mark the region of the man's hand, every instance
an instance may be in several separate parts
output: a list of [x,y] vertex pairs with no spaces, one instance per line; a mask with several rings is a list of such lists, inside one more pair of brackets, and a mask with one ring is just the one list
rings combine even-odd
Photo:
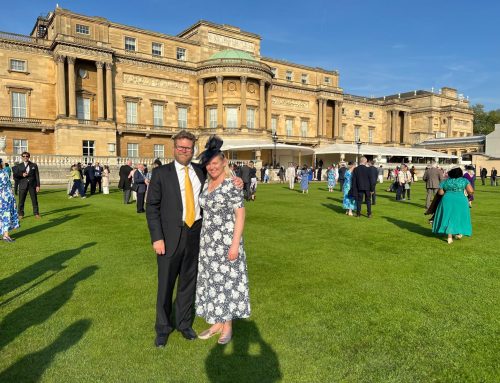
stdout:
[[241,178],[239,177],[234,176],[233,178],[232,176],[232,181],[234,186],[238,189],[243,189],[244,184]]
[[23,174],[23,177],[27,177],[28,175],[28,173],[27,172],[23,172],[22,176]]
[[35,190],[36,190],[36,194],[37,193],[40,191],[40,187],[38,185]]
[[155,252],[158,256],[162,256],[165,255],[165,245],[164,240],[158,240],[154,242],[153,243],[153,247]]

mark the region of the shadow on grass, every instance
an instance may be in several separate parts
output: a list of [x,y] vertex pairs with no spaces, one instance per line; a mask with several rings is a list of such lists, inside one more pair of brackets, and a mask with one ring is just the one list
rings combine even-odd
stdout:
[[[261,336],[255,322],[244,320],[233,321],[233,327],[234,337],[229,345],[216,345],[210,352],[205,361],[206,372],[210,382],[224,383],[243,382],[270,383],[279,381],[282,377],[278,357],[276,353],[264,340]],[[226,348],[232,345],[233,351],[231,354],[226,353]]]
[[[14,236],[16,240],[23,237],[27,235],[34,234],[49,228],[53,228],[53,227],[64,223],[68,221],[79,217],[81,215],[77,214],[78,215],[66,215],[62,217],[58,218],[54,218],[47,222],[45,222],[39,225],[32,226],[32,227],[21,231]],[[41,221],[43,222],[43,217]]]
[[[96,245],[96,242],[91,242],[74,249],[64,250],[44,258],[5,278],[0,281],[0,297],[38,278],[48,272],[53,270],[53,273],[42,280],[31,286],[26,290],[21,293],[22,295],[53,276],[66,267],[62,265],[72,258],[81,253],[82,250]],[[5,301],[0,304],[0,307],[9,302]],[[9,301],[13,299],[14,298],[10,298]]]
[[92,276],[98,268],[95,266],[89,266],[75,274],[57,286],[39,296],[8,314],[0,324],[2,330],[0,338],[0,350],[14,340],[25,331],[31,327],[43,323],[62,307],[70,300],[78,283]]
[[423,236],[430,237],[435,237],[430,227],[421,226],[421,225],[411,222],[397,219],[392,217],[384,216],[380,218],[384,218],[389,222],[395,225],[400,228],[404,229],[413,233],[419,234]]
[[291,191],[289,192],[293,192],[302,193],[302,191],[299,187],[299,189],[293,188],[295,189],[291,189],[288,187],[283,187],[281,188]]
[[57,338],[54,342],[41,350],[27,355],[22,358],[5,370],[0,375],[0,382],[38,382],[45,371],[50,365],[58,353],[66,351],[79,342],[83,336],[88,330],[91,324],[91,320],[83,319],[75,322],[66,328]]
[[411,205],[425,209],[425,204],[421,203],[412,202],[407,200],[403,201],[397,201],[395,198],[395,194],[394,196],[385,194],[377,194],[377,198],[384,198],[389,200],[395,203],[399,203],[404,204]]
[[345,213],[346,210],[341,206],[329,203],[322,203],[322,206],[326,207],[338,213],[346,214]]
[[43,212],[43,217],[45,217],[49,215],[56,214],[62,212],[66,212],[72,210],[74,210],[90,206],[90,204],[86,204],[84,205],[70,206],[58,209],[52,210],[47,212]]

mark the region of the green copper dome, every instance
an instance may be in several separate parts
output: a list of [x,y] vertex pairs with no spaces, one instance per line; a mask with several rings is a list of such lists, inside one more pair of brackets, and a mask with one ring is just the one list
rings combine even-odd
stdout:
[[250,54],[250,53],[238,50],[224,50],[214,54],[209,58],[210,60],[221,59],[236,59],[247,60],[256,61],[256,60],[253,55]]

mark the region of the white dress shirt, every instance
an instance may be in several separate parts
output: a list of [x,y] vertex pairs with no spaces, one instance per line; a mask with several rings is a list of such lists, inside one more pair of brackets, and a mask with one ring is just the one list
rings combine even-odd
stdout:
[[25,169],[26,173],[29,173],[30,170],[29,163],[28,161],[24,162],[23,163],[26,169],[26,171]]
[[[194,200],[195,206],[195,221],[201,219],[201,215],[199,201],[199,197],[201,190],[202,186],[200,181],[191,163],[188,166],[189,171],[189,175],[193,189]],[[181,164],[176,161],[174,161],[177,174],[179,182],[182,201],[183,211],[182,216],[182,220],[185,221],[186,212],[185,181],[185,166]]]

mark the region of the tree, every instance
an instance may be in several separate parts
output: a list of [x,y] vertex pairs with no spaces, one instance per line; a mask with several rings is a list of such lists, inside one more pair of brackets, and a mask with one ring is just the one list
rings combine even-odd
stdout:
[[500,124],[500,109],[494,110],[487,112],[484,111],[484,105],[480,104],[476,104],[472,106],[473,113],[474,111],[473,130],[474,134],[483,134],[485,135],[491,133],[494,129],[496,124]]

